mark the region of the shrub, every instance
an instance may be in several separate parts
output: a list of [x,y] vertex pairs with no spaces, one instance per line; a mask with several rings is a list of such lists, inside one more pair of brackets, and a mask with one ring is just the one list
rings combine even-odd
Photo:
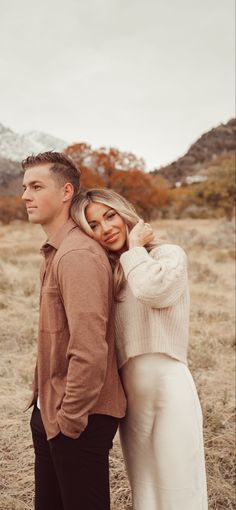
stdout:
[[6,224],[13,220],[27,220],[27,215],[25,205],[22,201],[22,199],[18,196],[1,196],[0,199],[0,221],[1,221]]

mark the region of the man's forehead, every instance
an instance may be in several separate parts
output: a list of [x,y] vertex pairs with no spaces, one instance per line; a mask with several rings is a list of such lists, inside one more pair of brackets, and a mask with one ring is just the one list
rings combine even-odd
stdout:
[[47,163],[48,164],[41,164],[30,167],[25,170],[23,181],[29,183],[32,181],[39,180],[41,181],[50,178],[51,176],[50,172],[51,164]]

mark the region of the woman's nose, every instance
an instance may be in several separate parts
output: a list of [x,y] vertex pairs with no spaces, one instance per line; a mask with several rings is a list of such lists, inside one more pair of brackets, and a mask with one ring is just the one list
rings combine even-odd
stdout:
[[111,226],[110,224],[105,221],[104,221],[102,225],[103,232],[106,233],[110,231],[112,227]]

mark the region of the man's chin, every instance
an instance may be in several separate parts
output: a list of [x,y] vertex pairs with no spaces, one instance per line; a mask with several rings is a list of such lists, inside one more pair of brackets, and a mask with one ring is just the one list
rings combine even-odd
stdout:
[[28,221],[31,223],[36,224],[40,223],[39,219],[28,213]]

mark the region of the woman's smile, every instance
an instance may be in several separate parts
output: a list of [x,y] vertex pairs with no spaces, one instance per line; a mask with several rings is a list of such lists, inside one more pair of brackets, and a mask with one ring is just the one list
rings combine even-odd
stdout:
[[112,208],[101,203],[95,203],[91,202],[86,208],[86,218],[93,232],[93,238],[100,243],[103,247],[115,252],[119,252],[125,247],[127,235],[126,230],[126,225],[124,221],[118,213]]
[[113,233],[108,236],[105,237],[104,242],[108,243],[109,244],[113,243],[114,242],[118,239],[119,236],[119,232],[115,232],[117,233]]

